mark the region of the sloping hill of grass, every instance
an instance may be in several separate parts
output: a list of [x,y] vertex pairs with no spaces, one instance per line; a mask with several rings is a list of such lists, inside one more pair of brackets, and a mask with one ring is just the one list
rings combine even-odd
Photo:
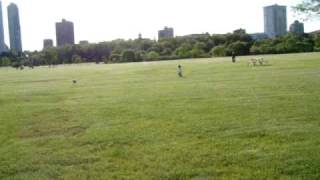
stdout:
[[[241,57],[238,63],[232,64],[228,58],[203,59],[161,62],[103,65],[84,64],[59,66],[54,68],[42,67],[22,71],[6,68],[0,69],[0,179],[116,179],[280,179],[320,179],[320,53],[266,56],[271,65],[262,67],[247,67],[247,60],[252,57]],[[176,66],[183,65],[185,78],[178,78]],[[71,80],[77,80],[77,84],[73,84]]]

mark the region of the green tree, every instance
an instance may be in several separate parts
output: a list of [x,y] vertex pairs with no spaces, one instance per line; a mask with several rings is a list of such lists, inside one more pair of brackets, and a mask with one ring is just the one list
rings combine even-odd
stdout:
[[52,65],[57,64],[58,59],[58,55],[56,51],[52,49],[47,49],[43,51],[42,55],[43,61],[44,59],[44,64],[48,65]]
[[120,62],[121,60],[121,55],[117,52],[119,51],[112,51],[112,55],[111,53],[109,60],[112,62]]
[[314,17],[319,17],[320,15],[320,0],[303,0],[302,2],[295,7],[294,8],[297,12],[303,14],[304,16],[305,14],[307,19]]
[[83,59],[81,58],[82,57],[76,54],[72,56],[72,63],[83,63]]
[[146,58],[145,55],[146,57],[146,52],[144,51],[136,51],[135,54],[136,61],[142,61]]
[[316,51],[320,51],[320,34],[316,34],[314,37],[315,49]]
[[105,64],[109,64],[110,63],[109,59],[105,56],[104,57],[103,55],[102,60]]
[[206,48],[206,44],[203,42],[197,42],[194,46],[194,48],[196,48],[200,50],[204,50]]
[[307,36],[309,35],[298,36],[294,36],[290,34],[273,39],[255,41],[248,35],[244,29],[238,29],[232,33],[221,35],[211,35],[208,33],[196,34],[157,41],[148,39],[126,40],[120,39],[112,41],[82,45],[68,45],[61,47],[46,49],[42,51],[26,52],[24,53],[29,54],[28,58],[16,52],[6,52],[0,57],[8,57],[12,63],[25,64],[41,65],[62,64],[85,62],[95,62],[97,63],[102,61],[107,63],[114,62],[126,62],[150,60],[160,60],[171,59],[190,58],[207,57],[208,55],[219,56],[231,55],[233,51],[238,55],[257,54],[283,53],[300,52],[307,52],[320,49],[319,35]]
[[192,58],[196,58],[203,57],[205,56],[205,52],[203,50],[196,47],[194,47],[191,51],[190,53]]
[[10,58],[6,57],[2,57],[1,60],[1,61],[0,65],[3,66],[10,66],[11,62]]
[[232,43],[228,46],[226,51],[227,55],[231,55],[232,53],[233,52],[237,54],[238,55],[248,55],[250,51],[250,45],[246,42],[237,41]]
[[183,43],[180,47],[176,49],[175,53],[178,57],[183,58],[190,58],[191,56],[192,45],[189,43]]
[[212,47],[211,54],[211,55],[217,57],[221,57],[226,56],[226,49],[224,45],[220,45],[218,46],[217,46],[213,48]]
[[148,53],[147,54],[147,59],[150,60],[157,60],[159,57],[159,53],[155,52],[156,51],[152,51]]
[[135,52],[132,50],[124,50],[122,53],[121,57],[123,62],[134,62],[136,60],[135,56]]

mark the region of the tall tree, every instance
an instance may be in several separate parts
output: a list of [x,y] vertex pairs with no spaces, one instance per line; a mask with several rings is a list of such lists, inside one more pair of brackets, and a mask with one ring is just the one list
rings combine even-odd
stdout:
[[320,0],[303,0],[302,2],[295,7],[294,8],[298,13],[302,13],[302,14],[306,15],[306,19],[308,19],[316,17],[320,17]]

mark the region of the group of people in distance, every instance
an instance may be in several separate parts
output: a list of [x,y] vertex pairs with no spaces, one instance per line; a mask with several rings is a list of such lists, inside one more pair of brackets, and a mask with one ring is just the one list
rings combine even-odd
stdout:
[[[182,64],[181,66],[179,63],[178,68],[178,75],[180,78],[184,78],[183,77]],[[236,56],[235,52],[232,52],[232,63],[236,63]]]

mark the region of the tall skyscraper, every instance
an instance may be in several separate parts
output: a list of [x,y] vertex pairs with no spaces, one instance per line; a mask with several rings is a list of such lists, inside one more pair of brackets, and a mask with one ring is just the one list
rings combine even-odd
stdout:
[[16,4],[12,3],[8,6],[8,16],[9,28],[10,42],[10,46],[11,50],[16,50],[14,51],[22,52],[21,32],[20,25],[19,10]]
[[44,39],[43,44],[43,49],[46,49],[54,47],[53,46],[53,40],[51,39]]
[[7,51],[4,39],[4,34],[3,19],[2,4],[1,0],[0,3],[0,54],[6,51]]
[[293,24],[291,24],[290,28],[290,32],[301,35],[304,34],[304,24],[299,22],[299,21],[296,20]]
[[57,46],[63,46],[69,44],[69,45],[73,45],[75,43],[74,34],[74,24],[72,22],[64,20],[63,18],[62,22],[57,22],[56,25],[56,34]]
[[173,38],[174,36],[174,29],[172,28],[165,27],[163,30],[159,30],[158,35],[158,40],[170,38]]
[[277,36],[281,36],[286,34],[287,32],[287,11],[286,6],[273,5],[271,6],[264,7],[264,32],[271,38],[273,38]]

